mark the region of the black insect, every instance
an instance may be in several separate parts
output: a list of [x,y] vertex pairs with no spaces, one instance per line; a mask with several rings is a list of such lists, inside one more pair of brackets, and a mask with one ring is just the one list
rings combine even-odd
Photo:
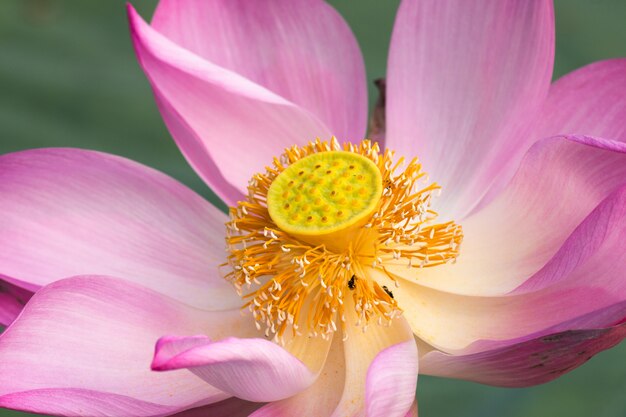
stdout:
[[386,295],[390,295],[388,296],[393,299],[394,297],[393,292],[389,290],[387,286],[382,286],[383,290],[388,294]]
[[348,282],[348,286],[350,290],[354,290],[356,286],[355,281],[356,281],[356,277],[357,276],[353,275],[352,276]]

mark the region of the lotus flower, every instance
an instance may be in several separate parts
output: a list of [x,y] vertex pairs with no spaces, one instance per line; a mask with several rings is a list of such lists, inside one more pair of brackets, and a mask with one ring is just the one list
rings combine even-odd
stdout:
[[553,9],[550,1],[404,0],[399,9],[390,47],[384,129],[379,122],[374,142],[364,140],[367,110],[364,65],[354,37],[340,16],[323,1],[162,0],[150,26],[129,6],[132,40],[168,129],[192,167],[231,209],[230,218],[174,179],[124,158],[80,149],[38,149],[0,156],[0,272],[3,278],[0,319],[10,325],[0,338],[0,406],[57,415],[163,416],[182,412],[187,416],[417,416],[415,397],[418,364],[421,373],[472,380],[500,386],[525,386],[550,381],[626,337],[626,99],[626,59],[592,63],[550,85],[554,43]]

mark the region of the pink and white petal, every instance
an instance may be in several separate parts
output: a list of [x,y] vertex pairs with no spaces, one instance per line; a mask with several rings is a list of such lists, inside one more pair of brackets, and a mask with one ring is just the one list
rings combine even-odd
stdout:
[[179,147],[192,166],[211,188],[229,205],[233,205],[245,195],[248,182],[254,173],[259,172],[287,147],[320,137],[330,139],[331,131],[315,115],[237,73],[219,66],[177,45],[147,24],[129,4],[128,9],[132,38],[138,59],[152,86],[156,100],[165,122]]
[[177,407],[160,405],[119,394],[104,393],[96,391],[68,388],[54,389],[37,389],[0,395],[0,407],[32,413],[63,416],[138,416],[167,416],[178,411]]
[[221,341],[213,342],[207,337],[196,337],[187,338],[169,337],[160,339],[157,345],[154,359],[151,366],[153,370],[164,371],[187,369],[213,386],[229,394],[248,401],[261,402],[275,401],[292,396],[311,385],[316,377],[316,373],[311,371],[303,362],[278,345],[267,340],[254,338],[250,339],[227,338]]
[[257,334],[250,318],[241,316],[238,310],[210,312],[195,309],[153,291],[124,280],[105,277],[85,276],[60,280],[43,288],[34,295],[21,314],[0,337],[0,405],[21,410],[68,415],[129,415],[144,416],[163,415],[223,400],[229,395],[207,384],[189,372],[155,373],[150,370],[154,341],[162,335],[176,331],[208,335],[216,340],[235,334],[242,337],[252,337]]
[[[600,202],[626,182],[626,144],[610,140],[581,136],[568,136],[544,139],[536,144],[529,150],[513,180],[496,200],[482,210],[462,222],[464,237],[460,255],[455,264],[411,270],[405,266],[389,267],[393,273],[412,282],[443,291],[466,295],[489,296],[506,294],[520,285],[552,259],[575,229]],[[581,236],[583,242],[587,239]]]
[[543,107],[538,125],[534,132],[534,138],[542,138],[567,133],[590,135],[610,138],[624,142],[626,138],[626,98],[624,94],[626,90],[626,58],[596,62],[579,69],[561,78],[551,86],[548,97]]
[[[412,332],[406,320],[402,317],[394,319],[389,326],[371,324],[364,333],[361,327],[356,325],[356,314],[348,314],[345,330],[347,337],[344,344],[346,371],[344,390],[339,404],[331,417],[360,416],[365,414],[375,416],[402,417],[408,412],[414,400],[417,380],[417,351]],[[390,410],[383,410],[384,405],[395,404]],[[390,374],[396,374],[396,379],[389,380]]]
[[528,127],[547,94],[552,74],[554,43],[554,22],[552,0],[531,1],[515,0],[469,2],[462,0],[404,0],[400,6],[393,33],[388,64],[386,146],[407,157],[419,156],[432,178],[443,186],[443,193],[436,206],[445,217],[460,218],[469,213],[485,194],[495,178],[510,177],[514,172],[502,172],[509,167],[515,167],[533,140],[528,134]]
[[[451,353],[463,351],[474,342],[480,340],[508,340],[546,332],[603,327],[614,324],[626,316],[625,311],[617,312],[617,316],[608,317],[605,309],[619,303],[626,302],[626,281],[623,276],[626,269],[626,184],[606,198],[578,227],[548,264],[529,279],[527,283],[508,295],[497,297],[481,297],[452,294],[405,282],[395,291],[394,295],[417,336],[439,349]],[[390,285],[389,280],[379,270],[373,270],[369,273],[383,284]],[[588,314],[584,323],[571,322],[572,318]],[[558,327],[564,323],[575,327]]]
[[418,406],[417,399],[416,399],[410,409],[405,416],[406,417],[418,417]]
[[[553,333],[530,339],[501,341],[493,348],[487,350],[483,347],[473,346],[471,350],[480,350],[474,353],[448,354],[438,351],[432,351],[420,358],[421,372],[425,374],[470,380],[492,385],[512,387],[532,386],[550,381],[582,365],[598,353],[616,345],[626,338],[626,322],[609,327],[589,329],[569,330]],[[626,318],[626,305],[622,304],[622,313]],[[477,345],[485,344],[477,341]]]
[[[531,136],[535,140],[562,134],[581,134],[609,138],[622,142],[626,141],[626,100],[621,92],[626,88],[626,59],[611,59],[590,64],[572,72],[561,78],[551,86],[547,99],[543,106]],[[488,193],[475,210],[476,212],[483,207],[499,194],[506,184],[501,181],[489,189]]]
[[56,280],[72,275],[95,274],[119,276],[195,306],[208,309],[235,308],[242,302],[229,284],[220,277],[218,267],[224,260],[224,224],[227,220],[226,216],[191,190],[169,177],[152,169],[124,158],[97,152],[75,149],[36,149],[0,156],[0,248],[0,273],[23,282],[31,291]]
[[5,288],[2,288],[0,295],[0,325],[5,326],[9,325],[20,313],[24,305],[21,301],[15,298],[11,293],[7,292]]
[[[364,64],[358,44],[347,23],[330,5],[320,0],[275,0],[263,2],[250,2],[246,0],[220,0],[216,1],[190,0],[162,0],[156,10],[150,26],[178,45],[216,65],[239,74],[271,91],[313,114],[327,126],[331,132],[342,140],[358,141],[364,137],[367,113],[367,96]],[[314,138],[300,138],[299,144],[303,140]]]
[[[534,140],[564,134],[579,134],[590,135],[608,138],[622,142],[626,141],[626,99],[622,93],[626,87],[626,59],[611,59],[593,63],[570,73],[560,79],[550,87],[550,91],[539,115],[539,119],[530,136]],[[504,176],[490,188],[488,193],[475,210],[479,210],[491,201],[507,185]]]
[[184,411],[180,413],[175,414],[174,417],[248,417],[258,409],[264,405],[261,403],[256,403],[243,400],[233,397],[207,406],[206,406]]
[[334,337],[327,360],[319,376],[313,385],[290,398],[270,403],[253,413],[250,417],[290,417],[300,415],[325,417],[331,415],[339,403],[344,388],[345,374],[345,364],[343,343],[339,337]]
[[7,326],[12,323],[15,318],[19,315],[25,305],[32,296],[33,292],[16,285],[9,281],[4,281],[0,275],[0,326]]
[[417,353],[416,344],[412,339],[389,347],[379,353],[369,367],[366,380],[366,394],[367,416],[376,417],[383,417],[388,415],[403,416],[409,410],[414,400],[418,369]]
[[[626,59],[612,59],[591,64],[570,73],[560,79],[551,86],[547,99],[543,106],[530,137],[534,140],[566,134],[581,134],[607,138],[622,142],[626,142],[626,99],[622,93],[626,87]],[[474,211],[479,211],[496,197],[507,184],[501,181],[489,189],[488,193]]]
[[[404,319],[396,319],[390,327],[372,325],[365,333],[352,322],[348,331],[349,337],[344,343],[335,337],[326,363],[317,381],[312,386],[293,397],[269,404],[254,413],[251,417],[286,417],[303,413],[318,416],[359,416],[363,415],[376,416],[383,412],[391,416],[411,416],[414,409],[409,409],[415,398],[415,386],[417,379],[417,352],[412,334]],[[414,403],[415,415],[417,411]]]

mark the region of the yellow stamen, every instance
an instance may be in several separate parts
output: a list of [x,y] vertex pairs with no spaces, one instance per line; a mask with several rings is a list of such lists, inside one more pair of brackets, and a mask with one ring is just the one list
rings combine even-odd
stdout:
[[[263,326],[280,341],[288,327],[295,334],[327,337],[345,324],[345,304],[353,305],[360,322],[364,329],[375,319],[377,323],[387,323],[402,313],[390,289],[381,286],[366,274],[363,266],[372,266],[386,272],[385,265],[402,263],[411,268],[429,267],[454,261],[458,253],[463,231],[453,222],[434,224],[437,214],[429,208],[431,197],[440,186],[426,183],[426,174],[421,171],[421,165],[414,158],[401,173],[402,158],[394,163],[392,151],[381,153],[378,145],[366,140],[357,145],[345,144],[341,147],[334,137],[330,142],[315,141],[303,147],[291,147],[262,174],[256,174],[250,182],[248,198],[230,210],[231,221],[227,224],[230,272],[225,276],[248,301],[245,306],[251,310],[259,327]],[[350,296],[350,303],[343,303]]]

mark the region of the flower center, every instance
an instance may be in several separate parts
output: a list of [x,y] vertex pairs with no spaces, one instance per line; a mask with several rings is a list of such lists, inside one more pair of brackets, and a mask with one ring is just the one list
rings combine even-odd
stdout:
[[267,204],[270,217],[281,230],[312,244],[324,244],[337,250],[341,250],[346,237],[351,235],[365,224],[376,208],[380,200],[382,192],[382,179],[380,170],[371,160],[361,155],[345,151],[330,151],[310,155],[289,166],[273,180],[267,195]]
[[381,152],[377,145],[367,140],[357,144],[340,145],[334,137],[330,142],[314,141],[305,146],[290,148],[263,173],[255,174],[248,185],[248,197],[230,210],[231,219],[227,224],[228,263],[232,269],[225,276],[244,298],[244,306],[252,312],[258,328],[265,327],[267,335],[273,334],[279,343],[288,329],[295,335],[304,333],[311,337],[328,337],[346,325],[346,314],[356,314],[356,322],[365,329],[373,321],[379,324],[388,323],[402,313],[392,291],[387,287],[378,283],[368,271],[377,268],[399,286],[398,279],[387,271],[389,266],[405,265],[408,271],[453,262],[457,257],[463,229],[452,221],[436,223],[437,213],[429,208],[433,193],[440,189],[437,184],[427,182],[427,178],[416,158],[405,164],[403,157],[394,162],[393,151]]

